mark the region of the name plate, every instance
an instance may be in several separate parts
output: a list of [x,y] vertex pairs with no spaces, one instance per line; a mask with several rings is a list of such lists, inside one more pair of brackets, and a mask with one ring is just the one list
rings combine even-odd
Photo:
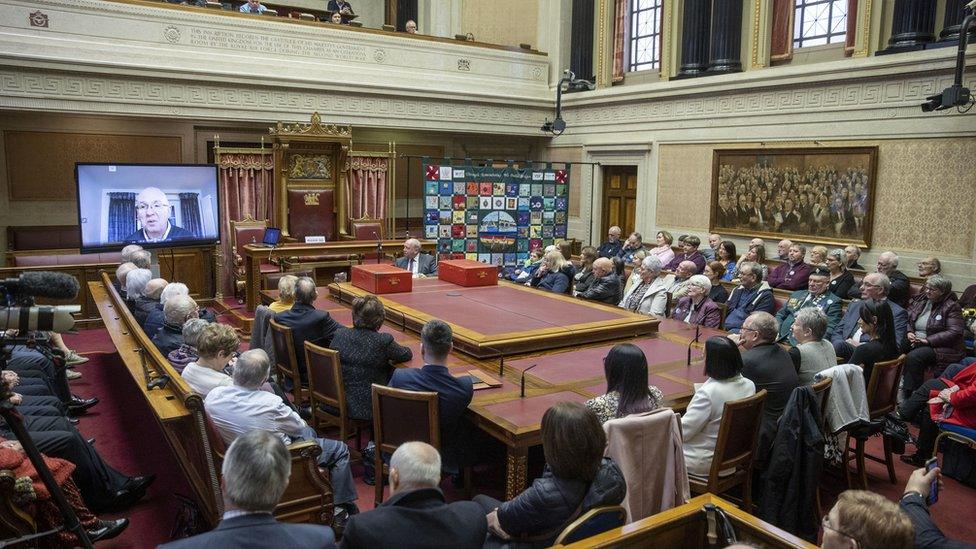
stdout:
[[305,236],[305,243],[311,244],[316,243],[325,243],[326,241],[325,236]]

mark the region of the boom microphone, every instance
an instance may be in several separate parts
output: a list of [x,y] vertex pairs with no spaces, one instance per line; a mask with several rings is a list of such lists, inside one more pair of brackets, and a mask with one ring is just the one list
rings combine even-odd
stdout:
[[71,313],[78,313],[82,309],[77,304],[67,306],[4,307],[0,307],[0,330],[7,329],[18,329],[21,333],[29,331],[48,331],[60,333],[68,332],[73,328],[75,320]]
[[6,279],[0,283],[6,292],[12,296],[22,296],[39,297],[55,299],[74,299],[78,294],[80,287],[78,280],[73,276],[62,273],[47,271],[23,272],[19,278]]

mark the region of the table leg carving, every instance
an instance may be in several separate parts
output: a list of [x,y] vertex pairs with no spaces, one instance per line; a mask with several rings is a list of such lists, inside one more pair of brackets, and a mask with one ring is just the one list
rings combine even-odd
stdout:
[[514,498],[518,495],[525,489],[527,473],[527,452],[526,448],[509,447],[507,456],[506,479],[506,500],[510,500]]

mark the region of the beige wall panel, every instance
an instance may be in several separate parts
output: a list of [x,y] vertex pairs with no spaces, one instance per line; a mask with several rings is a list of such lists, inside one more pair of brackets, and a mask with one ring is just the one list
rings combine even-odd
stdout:
[[712,150],[716,147],[710,144],[696,144],[694,145],[660,145],[660,151],[657,196],[657,225],[664,227],[699,229],[708,226]]
[[516,46],[521,43],[538,44],[537,26],[539,7],[538,0],[464,0],[461,9],[461,21],[462,33],[471,33],[477,41],[503,45]]

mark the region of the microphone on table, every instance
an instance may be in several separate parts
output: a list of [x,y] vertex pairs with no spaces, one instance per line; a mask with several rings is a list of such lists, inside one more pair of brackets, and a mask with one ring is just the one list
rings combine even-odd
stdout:
[[537,363],[528,367],[522,371],[521,376],[520,398],[525,398],[525,373],[532,369],[539,364]]
[[372,233],[377,243],[377,259],[376,263],[379,264],[381,263],[382,255],[383,255],[382,240],[378,237],[377,231],[373,230]]
[[689,342],[687,349],[687,359],[686,366],[691,366],[692,345],[699,342],[700,334],[700,325],[695,325],[696,330],[694,339]]

